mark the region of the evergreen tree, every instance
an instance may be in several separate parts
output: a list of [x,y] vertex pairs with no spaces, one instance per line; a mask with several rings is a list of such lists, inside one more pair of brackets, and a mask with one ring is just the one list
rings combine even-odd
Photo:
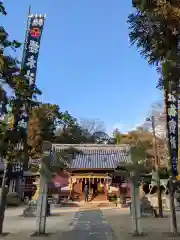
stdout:
[[[7,55],[6,53],[10,53],[10,49],[15,50],[21,46],[21,44],[15,40],[11,41],[9,39],[9,35],[1,25],[0,27],[0,76],[1,80],[0,89],[0,107],[1,105],[0,114],[1,115],[0,122],[0,156],[4,163],[4,171],[2,184],[1,188],[0,203],[0,234],[2,234],[7,192],[7,180],[8,167],[12,164],[17,160],[22,160],[24,153],[20,147],[25,139],[26,133],[25,128],[20,122],[25,107],[32,105],[37,104],[36,95],[41,93],[36,86],[32,89],[28,82],[24,77],[24,72],[19,61],[11,54]],[[4,16],[7,15],[4,6],[2,2],[0,2],[0,11]],[[12,95],[7,95],[6,88],[12,92]],[[7,115],[11,117],[7,122]]]

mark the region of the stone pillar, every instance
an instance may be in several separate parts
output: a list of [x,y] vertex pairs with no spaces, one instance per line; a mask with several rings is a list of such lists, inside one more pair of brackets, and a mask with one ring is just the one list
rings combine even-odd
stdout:
[[9,192],[12,192],[13,182],[13,180],[10,180],[9,185]]
[[19,176],[16,180],[16,186],[15,189],[16,187],[16,191],[21,197],[21,179]]

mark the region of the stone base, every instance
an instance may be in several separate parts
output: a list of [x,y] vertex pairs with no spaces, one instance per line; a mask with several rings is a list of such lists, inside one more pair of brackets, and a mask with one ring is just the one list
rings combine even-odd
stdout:
[[36,216],[37,208],[37,202],[35,201],[30,201],[28,205],[23,211],[22,216],[27,217],[35,217]]
[[[33,201],[34,202],[30,202],[29,205],[30,206],[28,206],[24,209],[22,215],[20,216],[29,217],[36,217],[37,209],[37,203]],[[50,204],[47,204],[47,216],[50,216]]]
[[36,215],[37,207],[35,206],[30,206],[26,207],[23,211],[22,216],[27,217],[35,217]]

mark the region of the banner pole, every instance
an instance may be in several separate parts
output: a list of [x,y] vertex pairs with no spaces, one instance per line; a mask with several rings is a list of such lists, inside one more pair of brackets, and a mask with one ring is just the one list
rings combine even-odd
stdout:
[[27,40],[28,33],[29,27],[29,21],[31,13],[31,6],[29,6],[28,11],[28,17],[26,25],[25,37],[23,49],[23,52],[21,66],[21,71],[24,65],[24,60],[26,48]]
[[169,169],[169,199],[170,217],[170,223],[171,231],[173,234],[177,234],[178,229],[177,228],[177,222],[175,206],[174,199],[174,193],[173,174],[172,157],[170,143],[169,135],[168,118],[168,107],[167,105],[168,93],[171,93],[172,91],[171,84],[168,84],[168,88],[164,90],[164,106],[166,121],[166,127],[167,145],[168,153],[169,157],[168,161]]

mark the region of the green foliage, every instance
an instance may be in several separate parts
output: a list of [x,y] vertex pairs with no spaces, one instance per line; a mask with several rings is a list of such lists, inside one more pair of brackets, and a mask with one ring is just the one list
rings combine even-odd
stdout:
[[134,163],[138,163],[140,161],[144,161],[147,157],[147,148],[142,144],[140,143],[142,142],[138,142],[135,146],[131,147],[131,156],[133,160]]
[[[51,156],[47,154],[47,156],[45,153],[42,159],[41,167],[39,169],[40,174],[45,177],[45,178],[47,182],[51,182],[54,174],[54,172],[56,172],[58,173],[64,170],[69,168],[69,165],[74,157],[75,157],[75,155],[80,153],[80,151],[75,148],[71,147],[66,147],[68,148],[63,149],[62,148],[60,152],[56,152],[52,160],[50,157]],[[53,159],[53,163],[52,161]],[[35,167],[34,165],[33,167]]]
[[[9,35],[4,28],[0,25],[0,47],[1,45],[0,54],[0,74],[1,78],[0,95],[1,112],[0,129],[0,155],[8,162],[13,160],[22,158],[22,150],[19,149],[19,143],[23,143],[25,141],[26,135],[25,129],[21,126],[18,125],[22,112],[26,110],[28,113],[28,109],[32,106],[37,105],[36,96],[37,94],[41,94],[40,90],[36,86],[32,88],[27,81],[24,76],[24,70],[19,68],[21,68],[20,63],[17,59],[10,55],[6,55],[6,53],[10,53],[10,51],[4,51],[8,48],[15,50],[21,46],[21,43],[15,40],[11,41],[9,39]],[[2,2],[0,2],[0,11],[2,15],[7,15],[4,6]],[[7,121],[7,114],[12,118],[11,124]],[[6,92],[7,88],[13,94],[8,97]]]
[[7,15],[7,11],[6,13],[5,8],[2,1],[1,3],[0,1],[0,13],[4,15]]
[[[131,145],[130,153],[131,157],[131,163],[122,164],[116,168],[114,175],[117,176],[124,176],[127,178],[135,177],[136,181],[137,180],[141,179],[143,175],[151,173],[152,169],[152,166],[148,166],[146,161],[147,157],[147,149],[141,142],[137,142],[136,145]],[[133,177],[132,175],[133,172]]]
[[[134,150],[132,151],[136,151],[136,155],[137,155],[141,154],[137,152],[137,149],[145,153],[146,151],[146,156],[148,155],[147,152],[148,150],[152,149],[152,143],[153,137],[152,133],[146,130],[143,130],[140,128],[123,135],[117,128],[114,132],[113,135],[113,136],[117,144],[128,144],[132,146]],[[133,147],[136,146],[138,147]]]
[[[167,90],[169,87],[169,83],[171,83],[171,89],[177,91],[178,93],[180,92],[179,81],[179,75],[180,73],[179,69],[173,61],[167,60],[160,65],[162,66],[157,69],[157,70],[160,76],[157,87],[160,89],[164,89],[163,88]],[[174,79],[174,81],[171,80]]]
[[42,153],[42,149],[43,141],[48,141],[53,142],[55,137],[55,133],[56,127],[61,118],[61,114],[57,105],[49,104],[39,104],[41,105],[32,108],[32,110],[29,121],[28,128],[28,137],[29,153],[31,158],[35,159],[40,158],[40,157]]
[[134,7],[136,11],[129,15],[128,21],[130,33],[129,34],[131,43],[137,47],[140,51],[141,55],[147,59],[150,65],[155,64],[158,66],[158,71],[161,64],[163,63],[162,70],[159,71],[162,73],[158,83],[158,87],[163,88],[167,88],[168,81],[170,80],[176,87],[180,72],[179,68],[180,46],[180,36],[179,32],[180,22],[180,10],[179,12],[180,2],[178,1],[152,1],[137,0],[133,1],[133,7]]
[[7,199],[7,205],[14,206],[19,206],[20,204],[20,197],[18,193],[14,192],[10,192],[9,194],[8,192]]
[[95,141],[95,140],[92,134],[88,133],[87,129],[83,129],[78,123],[76,118],[72,117],[67,111],[63,113],[61,113],[61,119],[59,122],[59,126],[56,132],[56,136],[54,141],[55,143],[66,144],[73,144],[90,143],[94,143]]

